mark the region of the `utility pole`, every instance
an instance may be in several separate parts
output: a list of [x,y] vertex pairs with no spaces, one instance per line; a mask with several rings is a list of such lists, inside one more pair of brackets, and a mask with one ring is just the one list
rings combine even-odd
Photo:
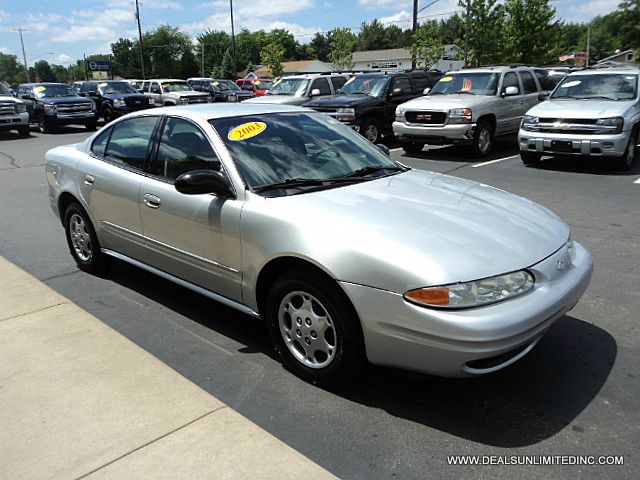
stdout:
[[590,44],[590,24],[588,24],[587,38],[586,43],[586,52],[585,67],[589,67]]
[[22,32],[24,32],[28,30],[21,28],[23,27],[17,27],[12,29],[19,32],[23,56],[24,64],[26,72],[27,78],[27,83],[30,83],[30,79],[27,61],[26,53],[24,45],[23,37]]
[[233,0],[230,0],[231,27],[232,35],[232,59],[233,75],[233,79],[235,82],[237,73],[236,60],[236,46],[234,29],[233,10]]
[[139,38],[139,44],[140,56],[142,76],[142,80],[146,80],[145,71],[144,61],[143,46],[142,35],[140,18],[139,5],[139,0],[135,0],[136,6],[136,16]]
[[470,0],[466,0],[465,26],[465,38],[464,61],[464,66],[467,67],[468,65],[468,61],[469,39],[469,28],[470,6]]
[[205,76],[204,57],[204,40],[201,40],[201,76],[203,77]]
[[[418,14],[418,0],[413,0],[413,14],[412,31],[412,35],[415,35],[418,25],[418,20],[417,22]],[[412,70],[415,70],[416,66],[416,62],[415,57],[414,59],[412,55]]]

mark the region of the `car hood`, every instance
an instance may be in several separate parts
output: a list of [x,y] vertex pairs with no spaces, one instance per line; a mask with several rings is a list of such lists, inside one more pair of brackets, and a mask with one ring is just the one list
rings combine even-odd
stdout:
[[[252,197],[242,216],[257,230],[243,238],[260,238],[260,244],[254,246],[268,256],[278,256],[286,252],[306,258],[327,269],[336,279],[401,293],[414,288],[475,280],[522,269],[534,265],[560,248],[568,240],[569,228],[560,218],[545,208],[528,200],[486,185],[441,174],[413,170],[408,172],[357,184],[303,194],[273,198]],[[273,247],[273,251],[266,252],[267,245]]]
[[422,109],[448,110],[454,108],[471,108],[486,103],[496,101],[496,96],[481,95],[453,94],[450,95],[445,95],[423,96],[409,101],[402,104],[403,108],[424,110]]
[[584,119],[601,118],[621,116],[635,101],[618,101],[596,100],[556,100],[550,99],[540,103],[527,112],[528,115],[545,117],[560,118],[579,118]]
[[269,94],[259,97],[252,98],[246,101],[246,103],[276,104],[281,105],[300,105],[306,102],[309,99],[306,97],[300,97],[292,95],[270,95]]
[[356,95],[351,95],[341,94],[315,100],[309,102],[303,105],[312,108],[317,107],[344,107],[365,106],[379,104],[380,98],[362,94]]

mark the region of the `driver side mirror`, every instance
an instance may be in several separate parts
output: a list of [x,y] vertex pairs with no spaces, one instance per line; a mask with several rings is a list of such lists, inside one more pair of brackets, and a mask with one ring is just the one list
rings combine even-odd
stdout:
[[194,170],[185,173],[177,177],[174,183],[174,186],[178,192],[188,195],[208,194],[212,194],[223,199],[234,198],[234,194],[227,178],[223,173],[213,170]]
[[547,100],[550,95],[550,92],[542,92],[538,94],[538,99],[539,101],[543,101]]
[[430,87],[426,87],[423,91],[422,93],[425,95],[427,95],[431,90],[431,88]]
[[519,94],[519,90],[518,87],[512,86],[507,86],[503,91],[503,96],[512,96],[517,95]]
[[313,88],[310,93],[310,97],[313,97],[320,96],[320,90],[316,88]]

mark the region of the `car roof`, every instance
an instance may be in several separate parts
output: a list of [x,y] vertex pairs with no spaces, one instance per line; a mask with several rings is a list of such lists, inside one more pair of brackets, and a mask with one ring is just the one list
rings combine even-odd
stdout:
[[23,87],[29,86],[27,87],[37,86],[41,86],[58,85],[62,85],[69,86],[69,85],[65,83],[53,82],[40,82],[36,83],[31,83],[21,84],[18,86]]
[[148,114],[161,115],[165,114],[182,116],[194,120],[207,121],[212,119],[252,115],[258,115],[272,113],[307,112],[315,113],[314,111],[303,107],[273,104],[249,104],[241,102],[239,103],[212,103],[181,106],[162,107],[149,110],[142,110],[128,115],[128,117],[150,115]]
[[602,68],[600,69],[581,70],[579,71],[572,72],[567,76],[588,75],[614,74],[639,75],[640,73],[640,69],[634,68]]
[[154,79],[148,79],[144,81],[146,81],[168,82],[185,82],[186,84],[186,80],[181,79],[161,78],[158,78]]

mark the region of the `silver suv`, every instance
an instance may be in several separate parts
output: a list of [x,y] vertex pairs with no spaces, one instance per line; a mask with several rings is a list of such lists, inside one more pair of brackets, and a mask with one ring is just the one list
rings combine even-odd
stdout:
[[332,74],[304,74],[284,77],[274,82],[273,85],[265,95],[248,100],[249,103],[263,103],[289,105],[302,105],[312,99],[326,97],[336,94],[339,89],[348,81],[349,76],[344,74]]
[[516,133],[523,115],[529,109],[540,101],[541,86],[532,68],[526,67],[496,66],[462,70],[448,73],[439,80],[430,91],[425,89],[426,96],[420,97],[397,106],[393,132],[407,153],[419,153],[426,144],[440,145],[451,144],[471,145],[475,157],[485,157],[491,150],[496,136]]
[[184,80],[166,79],[157,79],[153,80],[148,80],[143,82],[142,91],[145,95],[152,98],[157,106],[167,106],[184,105],[198,103],[208,103],[212,100],[209,94],[197,92]]
[[0,131],[5,131],[14,129],[17,130],[20,136],[29,136],[30,132],[29,127],[29,115],[25,104],[20,99],[14,98],[8,90],[0,82]]
[[629,69],[620,68],[576,72],[565,77],[546,101],[529,110],[523,119],[519,134],[519,146],[522,160],[526,164],[538,163],[543,155],[570,155],[608,157],[613,159],[613,167],[629,171],[637,157],[637,148],[639,141],[640,117],[640,69]]

